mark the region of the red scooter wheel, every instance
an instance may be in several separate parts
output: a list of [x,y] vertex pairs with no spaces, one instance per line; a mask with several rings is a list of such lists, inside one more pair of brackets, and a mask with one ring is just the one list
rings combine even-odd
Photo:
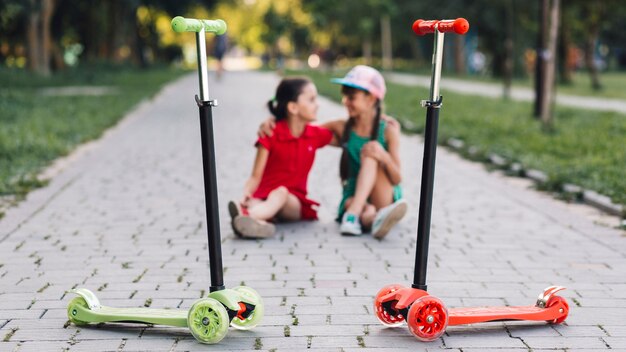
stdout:
[[444,333],[448,323],[449,314],[447,309],[441,300],[432,296],[425,296],[418,299],[413,303],[408,312],[407,321],[410,332],[418,339],[422,341],[432,341],[438,338]]
[[561,315],[561,316],[552,320],[548,320],[547,322],[553,324],[559,324],[566,320],[569,310],[569,306],[565,298],[558,296],[552,296],[548,301],[545,308],[549,308],[556,305],[560,303],[564,306],[563,311],[560,311]]
[[389,327],[393,327],[401,325],[404,323],[405,319],[395,307],[395,306],[398,301],[396,300],[385,302],[382,301],[382,297],[388,294],[403,288],[403,286],[398,284],[392,284],[384,287],[378,292],[374,301],[374,309],[376,316],[380,322],[384,325]]

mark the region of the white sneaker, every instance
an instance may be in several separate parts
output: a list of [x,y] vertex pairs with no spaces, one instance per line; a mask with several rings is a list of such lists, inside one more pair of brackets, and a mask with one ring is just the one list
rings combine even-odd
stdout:
[[404,199],[400,199],[390,205],[379,210],[376,215],[372,227],[372,231],[373,237],[380,239],[384,238],[395,224],[396,224],[405,216],[408,207],[407,203]]
[[340,227],[340,233],[345,236],[357,236],[362,235],[362,231],[360,222],[358,218],[355,214],[345,212],[343,215],[342,220]]

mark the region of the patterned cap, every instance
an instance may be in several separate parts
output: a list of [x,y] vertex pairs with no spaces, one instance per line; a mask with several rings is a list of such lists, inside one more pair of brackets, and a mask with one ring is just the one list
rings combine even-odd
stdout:
[[331,82],[354,88],[360,89],[368,92],[383,101],[386,91],[386,87],[384,79],[380,72],[371,67],[363,65],[357,65],[348,72],[344,78],[337,78],[331,79]]

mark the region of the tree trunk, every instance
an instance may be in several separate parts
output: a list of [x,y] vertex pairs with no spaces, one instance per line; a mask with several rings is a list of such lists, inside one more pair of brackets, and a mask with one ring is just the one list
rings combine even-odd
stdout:
[[52,43],[51,30],[50,25],[55,6],[55,0],[30,0],[29,5],[29,12],[27,28],[28,65],[29,69],[45,76],[49,75],[50,71]]
[[458,35],[454,36],[454,65],[456,74],[460,76],[465,74],[466,70],[465,64],[464,45],[464,36]]
[[554,88],[556,61],[556,48],[558,35],[558,31],[560,7],[560,0],[552,0],[550,12],[550,27],[548,43],[548,52],[549,54],[546,61],[544,86],[543,87],[544,92],[542,106],[541,119],[545,127],[553,124],[553,112]]
[[381,36],[382,44],[381,42],[382,52],[382,66],[383,70],[392,70],[393,66],[392,51],[392,39],[391,30],[390,15],[384,15],[381,19]]
[[588,7],[587,9],[589,21],[586,23],[587,31],[586,30],[587,35],[585,39],[585,65],[590,75],[591,81],[592,89],[597,90],[603,89],[600,82],[598,69],[594,61],[595,51],[597,44],[600,28],[600,22],[604,17],[603,4],[600,2],[587,2]]
[[514,13],[513,2],[512,0],[508,0],[506,6],[506,37],[504,43],[504,56],[505,58],[503,66],[503,75],[504,79],[503,94],[503,99],[510,99],[513,73],[513,65],[514,55],[513,51],[514,47]]
[[57,42],[53,41],[52,43],[51,54],[51,62],[52,68],[55,72],[56,71],[62,70],[66,68],[66,66],[63,55],[63,50],[59,46]]
[[84,14],[84,20],[79,22],[78,24],[80,36],[82,40],[82,44],[84,45],[83,56],[86,61],[92,62],[98,59],[99,35],[100,22],[97,17],[97,14],[101,11],[97,3],[93,0],[87,0],[86,10]]
[[30,0],[30,6],[28,20],[26,38],[27,36],[27,48],[28,46],[27,56],[28,68],[35,73],[39,71],[40,46],[39,43],[39,28],[40,8],[38,0]]
[[103,4],[103,11],[106,15],[106,24],[102,49],[102,53],[103,57],[110,61],[115,62],[115,36],[117,28],[116,27],[116,16],[117,1],[105,1]]
[[40,56],[41,54],[40,68],[39,72],[45,76],[49,76],[50,74],[52,42],[51,31],[50,26],[55,7],[55,0],[42,0],[41,27],[41,34],[40,41],[41,45]]
[[423,65],[425,59],[424,58],[421,50],[416,39],[409,41],[411,52],[414,58],[414,61],[418,66]]
[[561,31],[558,54],[561,59],[558,64],[560,77],[560,82],[563,84],[570,85],[573,81],[573,71],[576,65],[575,58],[572,54],[573,49],[572,44],[569,21],[564,18],[561,22]]
[[137,18],[138,5],[133,5],[128,13],[128,17],[127,21],[132,24],[132,34],[129,39],[131,43],[132,48],[131,53],[133,60],[138,64],[140,68],[148,68],[148,61],[145,55],[145,49],[146,45],[143,38],[140,34],[141,26]]
[[362,44],[362,48],[364,60],[366,65],[371,65],[372,61],[372,43],[370,38],[369,37],[365,39],[364,40]]
[[542,103],[545,100],[541,98],[544,94],[543,90],[544,84],[544,74],[545,64],[544,64],[546,52],[548,19],[549,0],[540,0],[539,11],[539,17],[540,25],[537,40],[537,46],[535,64],[535,94],[534,115],[536,118],[540,118],[543,108]]
[[598,25],[594,25],[589,28],[588,35],[585,41],[585,64],[588,71],[590,75],[592,88],[594,90],[599,90],[603,88],[600,82],[598,69],[594,61],[594,57],[595,49],[597,43],[598,33]]

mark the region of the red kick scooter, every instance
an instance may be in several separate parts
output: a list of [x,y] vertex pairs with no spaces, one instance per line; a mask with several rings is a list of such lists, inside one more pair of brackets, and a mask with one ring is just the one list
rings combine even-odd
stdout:
[[422,174],[414,279],[411,288],[396,284],[385,286],[377,293],[374,303],[374,311],[380,322],[387,326],[400,326],[406,321],[410,331],[420,341],[433,341],[443,334],[447,326],[495,321],[527,320],[532,321],[544,321],[554,324],[562,323],[568,316],[569,307],[565,299],[554,294],[565,288],[556,286],[548,287],[540,294],[535,306],[459,308],[447,308],[441,300],[428,294],[426,283],[426,272],[430,229],[438,121],[442,98],[439,94],[439,87],[442,62],[444,33],[449,32],[464,34],[469,30],[469,24],[463,17],[455,20],[417,20],[413,25],[413,31],[419,36],[434,32],[434,44],[430,93],[430,100],[421,102],[427,109],[425,135],[425,143]]

